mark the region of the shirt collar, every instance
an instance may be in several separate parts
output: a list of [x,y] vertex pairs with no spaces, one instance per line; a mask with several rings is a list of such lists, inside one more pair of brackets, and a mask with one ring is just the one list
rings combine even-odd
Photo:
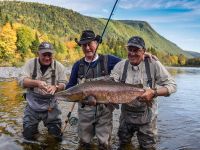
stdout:
[[[99,57],[99,55],[97,53],[96,55],[92,62],[96,61]],[[91,62],[85,59],[87,58],[84,58],[85,62],[89,63]]]
[[137,71],[141,70],[141,69],[143,65],[143,61],[141,61],[139,65],[135,66],[132,65],[132,69],[133,71]]

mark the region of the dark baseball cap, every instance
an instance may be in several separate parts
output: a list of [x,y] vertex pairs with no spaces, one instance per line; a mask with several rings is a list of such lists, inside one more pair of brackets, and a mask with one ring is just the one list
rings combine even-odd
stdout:
[[39,46],[38,50],[40,53],[44,53],[49,52],[50,53],[54,53],[54,49],[52,45],[53,44],[51,44],[47,42],[42,42]]
[[133,46],[137,47],[141,49],[145,49],[145,43],[143,39],[141,37],[137,36],[135,36],[131,37],[128,41],[127,46]]
[[86,44],[92,41],[96,41],[100,43],[101,43],[101,38],[98,34],[97,37],[94,32],[91,30],[84,30],[82,33],[82,34],[79,41],[76,39],[75,40],[76,43],[80,46],[84,44]]

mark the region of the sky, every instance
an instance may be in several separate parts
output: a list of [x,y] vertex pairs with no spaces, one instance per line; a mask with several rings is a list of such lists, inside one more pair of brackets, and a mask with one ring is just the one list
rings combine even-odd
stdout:
[[[152,26],[154,30],[167,39],[173,42],[178,45],[181,49],[191,51],[195,51],[200,53],[200,0],[119,0],[117,4],[116,8],[112,16],[112,19],[123,20],[137,20],[146,21]],[[58,6],[76,11],[84,15],[101,18],[101,17],[108,18],[116,0],[20,0],[23,1],[32,2],[36,2]]]

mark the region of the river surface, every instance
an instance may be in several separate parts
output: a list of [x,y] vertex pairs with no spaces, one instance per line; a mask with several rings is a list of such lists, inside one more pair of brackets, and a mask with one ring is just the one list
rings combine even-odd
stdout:
[[[178,86],[177,92],[169,97],[160,97],[159,100],[158,132],[158,150],[200,150],[200,68],[169,68],[171,72],[175,78]],[[21,133],[22,131],[22,124],[23,110],[26,104],[22,97],[23,90],[18,86],[16,80],[1,80],[0,83],[0,150],[73,150],[77,148],[78,144],[77,130],[77,126],[72,126],[68,125],[64,133],[64,139],[61,144],[55,142],[49,138],[47,134],[47,130],[42,123],[39,125],[39,129],[40,133],[37,141],[33,142],[28,141],[24,140]],[[118,139],[116,135],[119,123],[119,118],[120,110],[114,110],[114,125],[112,137],[112,148],[115,150],[118,145]],[[68,112],[71,106],[71,103],[61,102],[59,104],[62,110],[62,115],[63,123],[66,118]],[[132,142],[137,146],[136,138]],[[76,116],[76,111],[71,115]]]

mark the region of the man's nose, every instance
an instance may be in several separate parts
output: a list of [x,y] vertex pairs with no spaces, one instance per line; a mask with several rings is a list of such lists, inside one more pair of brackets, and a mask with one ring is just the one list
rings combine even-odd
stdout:
[[90,48],[89,44],[86,44],[85,47],[85,49],[89,50]]

